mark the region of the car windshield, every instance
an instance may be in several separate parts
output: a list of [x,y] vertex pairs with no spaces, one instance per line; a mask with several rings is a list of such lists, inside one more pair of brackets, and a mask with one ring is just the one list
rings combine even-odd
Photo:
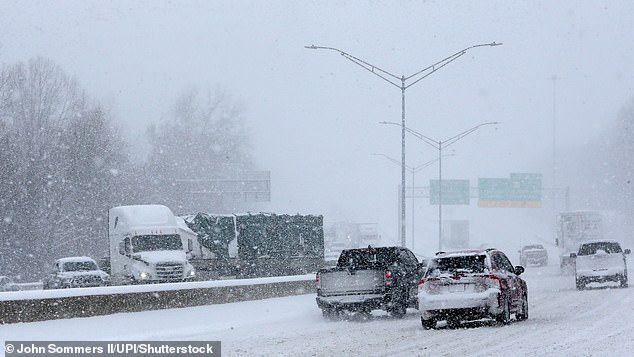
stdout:
[[95,262],[91,261],[72,261],[70,262],[65,262],[63,265],[63,271],[89,271],[96,270],[98,269]]
[[138,252],[149,251],[172,250],[182,250],[183,247],[180,235],[176,234],[170,235],[146,235],[136,236],[132,237],[132,250],[134,253]]
[[525,250],[540,249],[544,249],[542,245],[529,245],[527,246],[526,246],[522,249]]
[[619,244],[615,242],[595,242],[591,243],[587,243],[580,246],[579,255],[593,255],[597,253],[597,251],[601,250],[609,254],[614,253],[622,253],[622,250]]
[[365,249],[360,249],[344,250],[339,257],[337,265],[341,267],[362,268],[369,268],[377,266],[386,266],[392,264],[396,261],[396,255],[393,249],[385,248],[367,248]]
[[485,271],[485,262],[486,258],[485,255],[465,255],[463,256],[454,256],[434,259],[431,264],[427,273],[428,276],[438,276],[443,274],[447,274],[476,273],[481,273]]

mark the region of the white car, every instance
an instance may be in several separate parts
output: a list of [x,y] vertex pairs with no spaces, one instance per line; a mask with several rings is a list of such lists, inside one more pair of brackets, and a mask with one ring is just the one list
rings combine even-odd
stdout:
[[100,269],[92,258],[88,257],[69,257],[57,259],[55,262],[52,271],[43,281],[43,289],[86,287],[104,286],[110,284],[109,275]]
[[532,244],[523,246],[519,252],[520,254],[520,265],[526,267],[530,265],[537,265],[544,266],[548,264],[548,253],[546,249],[540,244]]
[[496,320],[502,324],[509,324],[512,313],[518,321],[528,319],[528,291],[526,282],[519,276],[525,269],[520,266],[513,266],[508,258],[501,250],[491,249],[457,251],[453,252],[439,252],[430,262],[425,274],[419,283],[418,294],[422,325],[424,329],[436,328],[436,321],[445,320],[449,327],[459,327],[462,322],[487,318]]
[[18,291],[20,290],[19,286],[15,283],[14,283],[12,279],[6,276],[0,276],[0,292],[9,291]]
[[622,287],[628,287],[627,269],[626,254],[630,254],[630,249],[623,250],[618,242],[605,240],[592,241],[581,243],[577,253],[571,253],[570,256],[575,262],[575,274],[576,286],[578,290],[582,290],[586,288],[588,283],[594,283],[617,282]]

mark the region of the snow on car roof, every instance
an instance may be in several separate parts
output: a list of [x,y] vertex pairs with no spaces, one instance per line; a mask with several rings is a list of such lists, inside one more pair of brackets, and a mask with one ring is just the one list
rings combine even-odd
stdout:
[[93,261],[94,263],[94,259],[91,258],[86,256],[78,256],[74,257],[66,257],[57,259],[58,262],[64,263],[68,262],[87,261]]
[[462,250],[445,252],[441,252],[437,253],[436,257],[443,257],[441,258],[458,256],[473,255],[478,255],[486,253],[487,249],[471,249],[467,250]]

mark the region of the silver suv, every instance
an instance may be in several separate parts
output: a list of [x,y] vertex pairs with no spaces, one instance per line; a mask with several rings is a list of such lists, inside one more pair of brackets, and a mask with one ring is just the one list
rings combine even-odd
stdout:
[[594,283],[617,282],[622,287],[628,287],[626,254],[630,254],[630,249],[623,250],[618,242],[607,240],[598,240],[581,243],[577,253],[571,253],[570,256],[575,262],[575,274],[576,286],[578,290],[582,290],[586,288],[587,284]]
[[105,286],[110,284],[109,275],[97,267],[97,263],[92,258],[86,257],[69,257],[56,260],[50,273],[43,281],[43,289],[86,287]]
[[514,266],[503,252],[492,248],[482,250],[470,250],[450,252],[439,252],[430,262],[426,272],[419,284],[418,294],[422,325],[426,329],[435,328],[437,321],[446,320],[449,327],[457,327],[464,321],[478,320],[484,318],[492,318],[502,324],[508,324],[513,313],[517,321],[528,319],[528,294],[526,282],[519,276],[525,269],[521,266]]

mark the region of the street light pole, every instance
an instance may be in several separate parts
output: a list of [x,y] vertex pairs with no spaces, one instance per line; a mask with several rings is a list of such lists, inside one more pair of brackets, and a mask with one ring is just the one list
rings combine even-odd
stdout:
[[[405,122],[405,91],[410,87],[463,55],[472,48],[489,46],[490,47],[501,45],[502,43],[491,42],[493,43],[480,44],[471,46],[457,52],[409,76],[402,75],[400,77],[367,62],[350,54],[336,48],[312,45],[304,48],[318,50],[329,50],[337,52],[345,58],[357,65],[363,68],[401,90],[402,100],[401,131],[401,201],[401,214],[400,219],[401,241],[401,245],[405,247],[406,241],[406,224],[405,201],[405,174],[406,170],[405,149],[405,133],[406,129]],[[413,81],[408,84],[405,83],[410,80]]]
[[[439,251],[442,251],[442,150],[458,141],[468,135],[474,132],[482,126],[489,125],[500,124],[497,122],[486,122],[464,131],[446,140],[435,140],[405,126],[405,130],[434,148],[439,151],[439,156],[438,160],[439,164],[439,199],[438,203],[439,207],[439,221],[438,243]],[[382,124],[399,125],[398,123],[392,122],[379,122]]]
[[[440,158],[434,159],[414,167],[407,165],[405,166],[408,171],[412,173],[412,208],[411,229],[412,251],[416,250],[415,249],[415,233],[414,235],[415,224],[415,176],[417,172],[429,166],[439,160]],[[401,163],[397,160],[387,155],[379,153],[372,153],[372,155],[377,156],[382,156],[394,163],[400,165]],[[447,156],[453,156],[451,155],[444,155]]]

